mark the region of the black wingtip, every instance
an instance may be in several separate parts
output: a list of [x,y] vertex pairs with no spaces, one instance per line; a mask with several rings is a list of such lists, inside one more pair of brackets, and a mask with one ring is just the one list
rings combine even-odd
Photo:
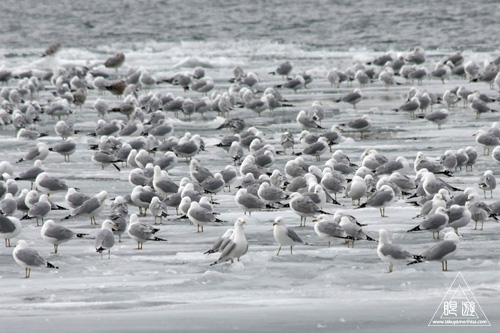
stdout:
[[426,260],[427,259],[423,256],[419,255],[413,255],[413,257],[414,261],[408,263],[407,265],[411,265],[415,264],[420,263]]
[[420,231],[420,229],[421,231],[420,226],[416,226],[416,227],[407,231],[408,232]]
[[58,269],[60,268],[54,265],[49,262],[48,261],[46,267],[49,268]]
[[[418,197],[417,193],[413,194],[413,195],[408,197],[408,199],[414,198]],[[417,205],[419,206],[418,203]]]
[[77,236],[75,237],[80,238],[84,238],[82,237],[86,236],[90,234],[83,233],[79,233],[75,235]]
[[103,247],[100,247],[96,249],[96,252],[101,253],[105,250]]
[[413,255],[413,258],[417,261],[421,262],[425,260],[426,258],[424,256],[420,255]]
[[112,163],[115,168],[120,172],[121,172],[121,169],[114,163]]
[[449,177],[452,177],[453,175],[453,173],[451,171],[447,170],[446,170],[442,173],[445,175]]

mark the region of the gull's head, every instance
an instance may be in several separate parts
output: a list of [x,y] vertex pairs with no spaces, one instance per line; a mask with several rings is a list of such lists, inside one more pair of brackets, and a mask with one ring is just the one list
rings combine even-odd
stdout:
[[452,242],[458,243],[459,241],[459,237],[454,231],[450,231],[445,234],[444,239],[445,240],[454,241]]
[[102,224],[101,229],[105,229],[112,230],[112,229],[115,225],[115,223],[113,221],[109,220],[105,220]]
[[298,198],[299,198],[303,195],[299,194],[301,193],[295,192],[291,194],[290,195],[288,199],[292,200]]
[[319,222],[317,223],[327,221],[329,217],[327,217],[329,216],[325,214],[321,214],[316,218],[311,221],[314,222]]
[[235,223],[234,225],[237,226],[243,226],[241,225],[246,224],[246,220],[245,222],[244,218],[238,218]]
[[346,216],[342,216],[339,224],[340,226],[344,226],[349,224],[351,223],[349,219],[350,218]]
[[379,244],[386,244],[390,243],[390,241],[386,230],[384,229],[380,229],[379,232]]
[[27,248],[29,247],[26,241],[24,240],[19,240],[16,245],[17,250],[18,249],[22,249]]
[[135,224],[133,223],[137,223],[139,222],[139,218],[138,218],[137,214],[131,214],[130,217],[130,225]]
[[274,222],[273,225],[274,226],[280,225],[284,225],[284,221],[282,217],[281,216],[277,216],[279,217],[276,217]]
[[446,208],[442,207],[438,207],[436,210],[435,214],[436,212],[436,214],[447,215],[447,211]]

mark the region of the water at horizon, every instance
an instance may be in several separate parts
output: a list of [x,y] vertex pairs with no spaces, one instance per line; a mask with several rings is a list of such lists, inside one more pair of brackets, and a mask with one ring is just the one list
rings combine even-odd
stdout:
[[28,52],[43,49],[55,42],[60,42],[66,47],[88,49],[92,50],[104,45],[130,45],[131,49],[151,42],[162,43],[174,43],[195,41],[220,42],[230,41],[256,43],[264,41],[280,44],[298,44],[307,49],[325,48],[338,51],[366,50],[382,52],[390,50],[408,51],[418,44],[427,50],[466,50],[474,52],[492,52],[498,50],[500,36],[493,32],[500,31],[500,22],[493,13],[497,12],[499,5],[494,1],[477,1],[473,3],[463,0],[451,2],[392,0],[374,2],[370,0],[346,1],[240,1],[236,0],[218,1],[141,0],[125,1],[63,1],[59,2],[3,0],[0,4],[0,32],[0,47],[5,53]]

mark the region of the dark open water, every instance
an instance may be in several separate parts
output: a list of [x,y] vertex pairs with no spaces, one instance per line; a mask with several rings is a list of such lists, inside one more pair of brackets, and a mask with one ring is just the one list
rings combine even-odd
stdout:
[[342,51],[357,50],[383,51],[390,50],[408,50],[418,45],[431,50],[445,50],[496,51],[500,44],[500,22],[498,12],[500,5],[499,1],[397,1],[393,0],[383,1],[364,0],[350,1],[276,1],[260,0],[244,1],[236,0],[216,1],[196,0],[192,1],[166,0],[103,1],[99,0],[76,1],[2,0],[0,4],[0,47],[7,50],[41,48],[59,40],[63,45],[78,48],[90,48],[117,43],[241,40],[259,41],[263,40],[281,43],[295,43],[314,48],[319,47]]

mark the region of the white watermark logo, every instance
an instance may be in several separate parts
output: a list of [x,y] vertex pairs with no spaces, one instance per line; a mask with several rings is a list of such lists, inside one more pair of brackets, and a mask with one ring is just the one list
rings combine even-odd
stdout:
[[491,325],[476,299],[465,280],[460,272],[458,273],[432,318],[428,326],[491,326]]

